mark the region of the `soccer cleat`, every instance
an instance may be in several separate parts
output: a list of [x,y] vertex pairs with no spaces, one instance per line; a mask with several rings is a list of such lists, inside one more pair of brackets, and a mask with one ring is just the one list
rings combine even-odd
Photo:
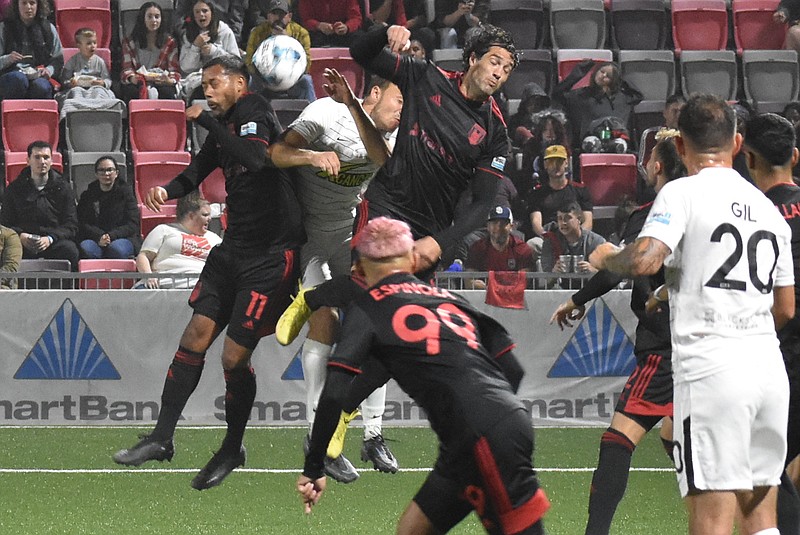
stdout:
[[361,460],[365,462],[372,461],[374,469],[387,473],[396,473],[398,470],[398,462],[385,443],[382,435],[378,435],[369,439],[363,441],[361,452]]
[[305,300],[305,294],[310,288],[301,288],[293,301],[282,314],[277,323],[275,332],[277,341],[282,345],[289,345],[298,335],[303,326],[308,320],[312,313]]
[[[352,482],[359,478],[359,474],[351,462],[342,454],[334,458],[326,456],[324,463],[324,470],[326,475],[339,482],[347,484]],[[303,448],[304,453],[307,457],[310,449],[310,438],[307,434],[304,439]]]
[[334,459],[341,455],[343,451],[344,443],[345,438],[349,423],[361,413],[357,409],[350,413],[342,412],[336,429],[329,443],[327,451],[327,456]]
[[217,451],[205,466],[195,477],[191,482],[191,486],[198,490],[202,490],[211,488],[220,485],[223,481],[235,468],[245,465],[246,455],[245,447],[242,445],[238,453],[232,453],[222,450]]
[[170,462],[174,454],[174,445],[172,440],[160,441],[154,439],[149,435],[140,435],[140,441],[131,448],[118,451],[113,456],[113,460],[118,464],[130,466],[139,466],[145,462],[152,460],[162,461],[166,460]]

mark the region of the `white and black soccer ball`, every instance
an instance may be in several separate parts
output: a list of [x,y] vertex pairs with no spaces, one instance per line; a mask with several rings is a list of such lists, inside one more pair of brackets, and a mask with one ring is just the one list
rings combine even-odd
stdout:
[[284,91],[295,85],[306,70],[307,64],[306,52],[299,41],[287,35],[277,35],[264,40],[259,46],[253,55],[252,62],[264,81],[268,89],[275,91]]

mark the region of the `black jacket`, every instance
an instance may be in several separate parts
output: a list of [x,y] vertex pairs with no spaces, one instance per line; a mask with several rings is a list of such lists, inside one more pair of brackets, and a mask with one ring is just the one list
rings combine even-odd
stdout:
[[23,232],[53,237],[55,241],[66,239],[72,240],[76,238],[78,223],[74,193],[71,186],[59,173],[51,169],[47,183],[41,191],[37,190],[31,180],[31,167],[25,167],[17,179],[7,186],[0,212],[0,223],[15,230],[19,234]]
[[132,189],[129,184],[116,180],[110,192],[101,191],[99,181],[90,182],[86,191],[82,193],[77,208],[77,215],[79,224],[78,239],[98,241],[102,235],[108,233],[112,241],[116,239],[125,238],[131,241],[137,253],[141,245],[140,222],[140,212]]

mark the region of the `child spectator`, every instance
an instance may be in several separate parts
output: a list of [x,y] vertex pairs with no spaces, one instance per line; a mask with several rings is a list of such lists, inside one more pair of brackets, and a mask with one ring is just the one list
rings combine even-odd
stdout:
[[61,73],[62,90],[66,92],[66,98],[117,99],[111,89],[111,81],[107,66],[102,58],[95,54],[97,47],[97,35],[95,31],[89,28],[81,28],[75,32],[75,40],[79,53],[71,57],[64,66]]

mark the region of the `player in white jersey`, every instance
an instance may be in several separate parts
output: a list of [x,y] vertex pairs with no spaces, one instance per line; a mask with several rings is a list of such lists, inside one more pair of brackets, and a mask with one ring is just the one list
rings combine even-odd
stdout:
[[[308,240],[301,251],[302,287],[314,287],[334,276],[350,274],[351,261],[350,243],[356,206],[360,200],[360,194],[377,170],[388,158],[393,147],[403,101],[401,93],[395,84],[374,77],[368,93],[361,104],[352,94],[343,77],[332,71],[327,73],[329,98],[320,99],[308,105],[283,135],[283,140],[272,148],[272,159],[279,167],[298,166],[292,170],[303,212],[304,224]],[[336,338],[338,323],[334,309],[324,308],[315,312],[309,320],[309,332],[302,349],[302,361],[306,385],[309,429],[313,426],[315,412],[327,372],[327,362]],[[382,417],[385,406],[386,389],[385,385],[366,398],[361,407],[364,421],[363,461],[372,461],[375,467],[383,471],[397,472],[397,462],[382,439]],[[326,462],[326,473],[338,481],[349,482],[357,478],[359,474],[342,454]]]
[[776,524],[776,486],[780,480],[786,449],[786,421],[788,410],[788,382],[775,331],[794,315],[794,281],[789,227],[768,199],[731,168],[733,156],[741,148],[742,136],[736,132],[734,111],[720,97],[694,94],[680,114],[677,147],[691,176],[666,185],[658,195],[637,241],[620,251],[605,247],[589,258],[593,265],[625,275],[651,274],[665,264],[671,314],[674,385],[674,455],[679,484],[689,512],[689,532],[693,534],[731,534],[738,505],[741,509],[740,534],[778,535]]

